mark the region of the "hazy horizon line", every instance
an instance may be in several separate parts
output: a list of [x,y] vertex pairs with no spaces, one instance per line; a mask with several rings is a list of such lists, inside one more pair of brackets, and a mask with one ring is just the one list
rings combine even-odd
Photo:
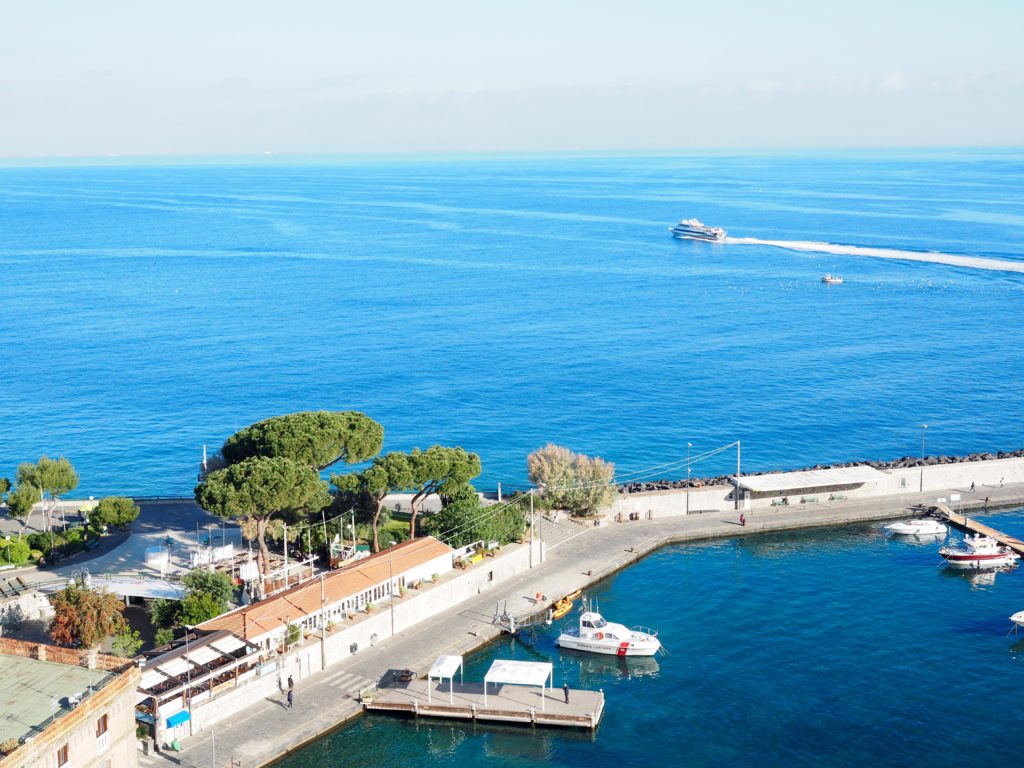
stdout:
[[321,152],[199,153],[71,155],[0,155],[0,168],[127,165],[218,165],[295,164],[364,161],[406,161],[426,159],[478,159],[570,157],[682,157],[748,155],[774,155],[919,154],[966,153],[970,154],[1024,152],[1024,145],[1011,144],[975,145],[894,145],[847,145],[792,147],[760,146],[651,148],[565,149],[530,150],[472,150]]

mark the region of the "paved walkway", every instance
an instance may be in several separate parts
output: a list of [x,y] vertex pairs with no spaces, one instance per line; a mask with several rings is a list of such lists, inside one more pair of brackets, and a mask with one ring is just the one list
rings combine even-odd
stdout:
[[[618,523],[598,528],[562,523],[558,545],[549,546],[543,564],[481,596],[464,603],[297,684],[293,711],[283,710],[283,696],[259,701],[215,728],[217,766],[227,766],[232,758],[240,768],[259,768],[325,734],[362,711],[354,699],[360,690],[394,669],[411,668],[424,675],[438,654],[465,654],[484,645],[499,634],[491,622],[497,601],[507,597],[510,612],[530,613],[537,590],[552,598],[568,594],[639,560],[645,554],[667,543],[902,517],[913,503],[931,503],[949,491],[858,501],[802,505],[746,512],[747,526],[740,527],[738,512],[708,513],[675,518]],[[187,766],[212,766],[213,733],[209,730],[187,739],[183,754],[142,758],[141,764],[147,768],[173,762]],[[964,494],[964,511],[979,509],[988,495],[992,506],[1024,506],[1024,484],[1002,488],[984,488],[980,497]]]

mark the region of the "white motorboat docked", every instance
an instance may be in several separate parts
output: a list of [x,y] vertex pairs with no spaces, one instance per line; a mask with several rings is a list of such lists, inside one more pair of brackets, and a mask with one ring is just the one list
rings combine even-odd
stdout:
[[607,622],[597,611],[585,610],[580,616],[578,628],[562,631],[557,640],[557,644],[561,647],[587,652],[627,657],[632,656],[653,656],[662,647],[655,631],[649,629],[635,628],[631,630],[621,624]]
[[1019,611],[1009,617],[1012,622],[1019,627],[1024,627],[1024,611]]
[[945,535],[948,531],[947,526],[937,520],[931,519],[912,519],[914,520],[896,522],[885,526],[884,528],[888,533],[896,535],[923,536]]
[[941,547],[939,553],[950,566],[968,568],[990,568],[1014,565],[1020,556],[1010,548],[1000,544],[992,538],[979,534],[966,535],[961,547]]

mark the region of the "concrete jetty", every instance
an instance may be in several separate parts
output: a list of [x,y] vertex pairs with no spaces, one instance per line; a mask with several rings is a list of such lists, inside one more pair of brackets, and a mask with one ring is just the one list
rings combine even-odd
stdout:
[[[544,522],[545,540],[550,542],[534,568],[496,584],[493,588],[430,618],[321,673],[297,679],[294,710],[282,710],[283,695],[258,700],[216,727],[216,754],[220,760],[235,759],[247,768],[264,766],[327,734],[364,710],[358,700],[359,692],[396,669],[410,668],[424,675],[439,653],[467,654],[485,645],[498,636],[501,630],[492,623],[496,600],[507,599],[511,611],[527,613],[533,610],[536,592],[557,596],[584,588],[633,563],[662,545],[718,538],[748,536],[789,530],[891,519],[913,515],[915,508],[934,506],[938,497],[961,493],[965,510],[974,514],[1001,507],[1024,506],[1024,482],[1007,482],[1001,487],[1002,473],[991,482],[975,470],[964,484],[935,488],[926,483],[926,492],[747,510],[745,528],[739,524],[739,512],[732,510],[613,523],[600,527],[569,522]],[[183,759],[193,764],[206,764],[213,753],[213,728],[189,737]],[[145,766],[164,766],[178,759],[144,755],[139,762]],[[968,486],[977,478],[978,493],[971,497]]]
[[565,701],[561,689],[548,689],[542,693],[536,689],[513,686],[490,686],[490,691],[485,698],[482,683],[455,683],[450,690],[448,685],[437,681],[415,680],[408,683],[393,682],[376,690],[371,700],[363,704],[368,711],[403,713],[414,716],[565,727],[597,728],[604,710],[604,693],[599,691],[570,690],[569,701]]

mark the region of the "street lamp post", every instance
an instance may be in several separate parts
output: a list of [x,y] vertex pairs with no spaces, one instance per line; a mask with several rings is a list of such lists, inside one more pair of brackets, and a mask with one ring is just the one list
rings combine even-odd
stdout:
[[192,712],[191,701],[192,697],[191,678],[191,667],[192,663],[190,658],[189,645],[189,635],[194,626],[185,625],[186,632],[185,637],[185,651],[186,673],[186,682],[187,686],[186,693],[186,699],[187,709],[189,713],[190,733],[191,731],[191,718]]
[[687,475],[686,506],[686,514],[689,514],[690,499],[691,485],[690,487],[691,473],[691,453],[692,443],[688,442],[687,445]]
[[925,448],[925,433],[928,427],[928,424],[921,424],[921,456],[920,483],[919,492],[923,492],[923,478],[924,470]]

